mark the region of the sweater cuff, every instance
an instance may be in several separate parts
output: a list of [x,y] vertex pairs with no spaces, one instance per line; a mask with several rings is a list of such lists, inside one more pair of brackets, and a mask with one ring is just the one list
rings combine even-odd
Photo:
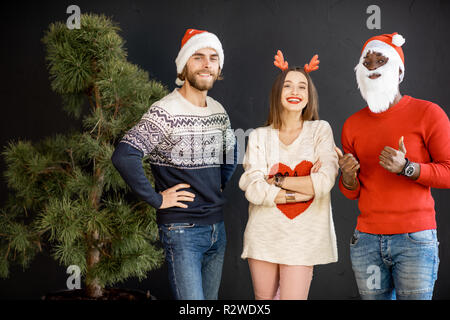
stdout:
[[425,186],[429,186],[429,182],[428,179],[430,170],[429,166],[426,165],[422,163],[418,163],[418,164],[420,167],[420,172],[419,177],[415,180],[416,182]]
[[267,191],[266,196],[263,202],[264,207],[265,206],[272,207],[276,206],[275,199],[281,189],[281,188],[278,187],[274,185],[270,185],[268,190]]
[[339,188],[345,197],[346,197],[351,200],[355,200],[355,199],[359,198],[360,190],[360,184],[359,179],[355,179],[357,180],[357,188],[353,190],[350,190],[346,188],[343,184],[342,179],[342,174],[339,179]]
[[162,194],[158,193],[156,193],[154,201],[150,204],[156,209],[159,209],[161,206],[163,201],[163,197]]
[[331,190],[325,190],[327,189],[326,182],[326,178],[324,173],[320,172],[313,172],[309,174],[311,175],[310,176],[314,192],[314,196],[317,198],[323,197],[321,196]]

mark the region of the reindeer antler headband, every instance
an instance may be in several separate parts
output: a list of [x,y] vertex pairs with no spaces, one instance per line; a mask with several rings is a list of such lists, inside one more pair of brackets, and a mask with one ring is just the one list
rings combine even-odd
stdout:
[[[279,68],[283,71],[288,69],[288,62],[284,60],[283,54],[279,49],[276,56],[275,54],[275,56],[274,65]],[[312,58],[309,64],[305,64],[304,67],[304,72],[309,73],[318,69],[319,69],[319,65],[320,61],[318,60],[318,56],[317,54],[312,57]]]

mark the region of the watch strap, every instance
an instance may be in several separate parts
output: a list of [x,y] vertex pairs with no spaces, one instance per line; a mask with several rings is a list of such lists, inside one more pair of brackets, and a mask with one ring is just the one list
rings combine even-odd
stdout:
[[405,175],[406,168],[409,166],[410,162],[408,158],[405,158],[406,162],[401,172],[396,175]]
[[282,185],[285,177],[283,175],[279,174],[278,174],[274,176],[276,177],[275,178],[274,182],[275,186],[280,187],[278,188],[282,188]]

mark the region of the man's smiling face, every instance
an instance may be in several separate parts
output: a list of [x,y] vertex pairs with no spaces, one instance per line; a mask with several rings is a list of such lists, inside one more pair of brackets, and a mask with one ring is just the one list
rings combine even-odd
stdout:
[[394,100],[398,93],[400,67],[398,61],[390,59],[383,54],[374,50],[369,50],[365,55],[361,57],[360,61],[355,68],[357,82],[362,96],[366,101],[371,111],[377,113],[386,111]]
[[201,91],[206,90],[210,90],[213,86],[218,77],[220,72],[219,63],[219,57],[217,53],[214,49],[210,48],[203,48],[195,52],[186,63],[187,72],[186,79],[191,86]]
[[[378,68],[386,64],[389,60],[389,58],[385,56],[378,52],[368,52],[364,58],[363,65],[364,66],[370,71],[376,70]],[[368,77],[371,79],[375,79],[381,76],[381,74],[379,73],[371,73]]]

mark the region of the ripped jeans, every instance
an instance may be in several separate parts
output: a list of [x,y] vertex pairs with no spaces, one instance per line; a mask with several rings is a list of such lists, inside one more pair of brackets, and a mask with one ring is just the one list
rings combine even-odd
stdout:
[[226,244],[226,235],[223,221],[218,223],[210,225],[197,225],[190,223],[181,223],[159,224],[159,235],[165,251],[165,257],[168,267],[170,287],[174,298],[178,300],[216,300],[218,297],[218,292],[221,280],[223,262]]
[[437,234],[435,229],[430,229],[417,232],[388,235],[369,234],[355,230],[350,245],[350,252],[352,265],[360,295],[363,300],[431,300],[435,281],[437,277],[439,263]]

